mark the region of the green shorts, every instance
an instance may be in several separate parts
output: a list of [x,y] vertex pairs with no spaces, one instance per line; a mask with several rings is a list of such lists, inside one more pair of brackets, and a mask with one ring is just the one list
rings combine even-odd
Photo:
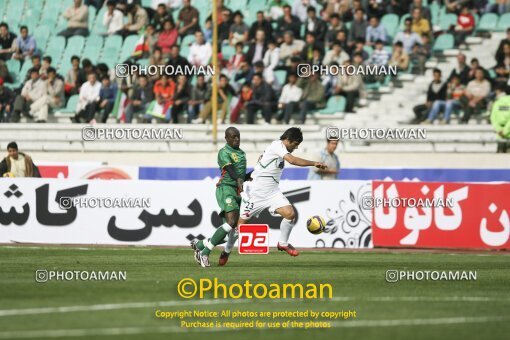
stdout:
[[240,210],[239,205],[241,201],[241,197],[237,193],[237,189],[231,186],[225,185],[221,185],[216,188],[216,196],[217,202],[221,210],[220,215],[222,216],[226,213],[233,211]]

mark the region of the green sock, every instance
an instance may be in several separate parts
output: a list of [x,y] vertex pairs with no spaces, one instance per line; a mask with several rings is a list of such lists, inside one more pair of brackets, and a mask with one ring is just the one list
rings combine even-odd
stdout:
[[197,249],[201,251],[202,250],[205,248],[204,241],[205,240],[199,240],[196,244]]
[[215,246],[225,242],[224,240],[229,231],[232,229],[230,225],[226,223],[225,223],[218,228],[210,239],[210,240],[203,242],[204,247],[201,251],[201,254],[204,255],[208,256],[212,250]]

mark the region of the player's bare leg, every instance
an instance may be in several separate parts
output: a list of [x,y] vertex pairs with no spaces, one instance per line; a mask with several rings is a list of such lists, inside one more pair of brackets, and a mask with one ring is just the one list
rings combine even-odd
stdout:
[[281,207],[275,210],[275,212],[283,217],[280,227],[280,239],[277,245],[278,250],[287,252],[291,256],[298,256],[299,253],[288,241],[291,232],[295,224],[294,222],[295,216],[295,212],[292,206],[288,204],[288,206]]

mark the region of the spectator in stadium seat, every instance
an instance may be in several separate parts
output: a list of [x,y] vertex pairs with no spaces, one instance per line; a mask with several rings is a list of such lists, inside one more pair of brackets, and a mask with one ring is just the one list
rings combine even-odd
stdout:
[[235,45],[235,52],[228,61],[226,65],[223,69],[222,72],[228,76],[230,78],[234,78],[236,74],[240,69],[241,68],[241,64],[246,61],[245,56],[243,52],[243,44],[240,42]]
[[[228,78],[224,75],[220,75],[219,84],[218,83],[217,102],[218,108],[221,112],[221,116],[218,121],[225,122],[226,117],[230,102],[230,99],[234,93],[233,88],[229,84]],[[199,114],[198,118],[191,122],[195,124],[200,124],[206,122],[211,115],[212,111],[212,88],[208,87],[206,95],[206,101]]]
[[307,33],[305,36],[305,45],[300,54],[301,59],[308,63],[312,64],[312,60],[314,59],[313,50],[314,52],[314,49],[320,50],[319,51],[321,55],[323,54],[324,46],[322,42],[316,40],[315,36],[311,33]]
[[40,75],[43,80],[47,80],[47,76],[48,68],[49,70],[52,66],[52,58],[49,56],[44,56],[42,59],[42,63],[40,68],[39,71]]
[[317,17],[316,10],[315,8],[310,6],[307,10],[307,18],[304,23],[305,29],[305,34],[312,34],[315,38],[319,42],[323,45],[326,37],[327,29],[326,23],[324,21]]
[[33,102],[30,106],[30,113],[34,118],[37,123],[44,123],[47,121],[48,115],[49,110],[59,108],[63,106],[65,102],[64,91],[64,83],[59,77],[58,79],[56,71],[53,67],[49,67],[47,71],[46,90],[47,92]]
[[446,83],[441,80],[441,70],[437,68],[433,70],[433,79],[428,88],[427,92],[426,103],[415,106],[413,110],[415,117],[410,123],[412,124],[416,124],[420,123],[426,119],[434,101],[439,100],[445,101],[446,97]]
[[183,6],[179,13],[178,18],[176,25],[179,31],[179,34],[182,36],[193,34],[199,29],[199,12],[196,8],[192,6],[190,0],[183,0]]
[[[173,105],[171,111],[171,119],[173,124],[179,124],[179,115],[180,115],[187,110],[191,94],[191,89],[189,85],[187,77],[184,75],[178,75],[176,89],[173,99]],[[167,117],[168,122],[170,117]]]
[[354,47],[350,55],[351,56],[351,60],[354,56],[354,55],[359,54],[361,55],[363,61],[367,61],[370,57],[368,53],[365,49],[365,41],[361,39],[358,39],[355,43]]
[[364,7],[360,0],[353,0],[352,2],[352,6],[348,3],[343,3],[346,5],[340,7],[340,11],[339,14],[343,22],[350,22],[354,20],[356,12],[360,9],[364,10]]
[[6,61],[12,57],[13,51],[13,46],[14,42],[16,39],[16,35],[10,32],[9,31],[9,26],[5,22],[1,22],[3,23],[0,23],[0,60]]
[[114,1],[108,0],[106,6],[107,9],[103,16],[103,24],[107,29],[106,35],[110,35],[114,34],[123,29],[124,24],[123,23],[124,15],[120,10],[116,9],[116,5]]
[[292,73],[288,77],[288,81],[286,85],[284,85],[280,96],[278,102],[278,107],[281,111],[281,113],[277,119],[278,121],[284,120],[285,124],[289,124],[292,115],[299,112],[299,106],[303,91],[297,84],[297,75]]
[[338,145],[338,140],[328,139],[326,147],[320,151],[315,159],[318,159],[322,162],[327,165],[327,169],[310,168],[307,179],[310,180],[333,180],[337,179],[337,176],[340,171],[340,162],[338,157],[335,153]]
[[300,106],[300,125],[305,123],[307,114],[312,110],[317,109],[324,106],[325,92],[325,88],[321,83],[319,79],[319,75],[316,73],[312,73],[308,78],[304,79],[303,91],[302,98]]
[[233,16],[234,20],[233,24],[230,26],[229,33],[229,44],[234,47],[237,42],[242,42],[243,44],[248,42],[249,31],[249,27],[244,23],[244,16],[240,11],[236,11]]
[[108,76],[103,76],[101,79],[102,84],[99,95],[100,99],[98,107],[98,111],[102,111],[101,118],[101,123],[106,123],[115,105],[118,89],[116,81],[112,83]]
[[288,5],[286,1],[284,0],[273,0],[271,1],[270,1],[267,7],[268,9],[268,16],[272,21],[276,22],[284,15],[284,11],[283,7]]
[[179,35],[177,30],[172,20],[166,20],[163,25],[163,30],[159,34],[156,44],[162,51],[162,55],[165,59],[169,57],[172,46],[176,45]]
[[412,22],[412,18],[406,18],[404,22],[404,30],[397,33],[394,39],[394,42],[402,42],[403,47],[407,54],[412,53],[413,48],[416,44],[421,45],[422,43],[421,36],[411,30]]
[[284,36],[286,32],[292,32],[294,38],[299,39],[301,32],[301,21],[295,16],[291,12],[291,7],[287,5],[283,5],[283,15],[277,22],[277,28],[276,35],[278,44],[284,42]]
[[265,82],[261,73],[254,73],[252,80],[252,88],[253,92],[252,97],[250,101],[246,103],[247,113],[247,124],[255,124],[256,113],[260,110],[265,121],[265,124],[270,124],[271,120],[272,114],[276,107],[276,96],[274,91],[270,85]]
[[190,100],[188,102],[188,114],[187,123],[190,123],[197,118],[199,113],[202,109],[205,103],[208,87],[205,81],[205,75],[198,75],[196,80],[196,84],[192,87]]
[[432,46],[430,36],[424,33],[421,37],[421,44],[415,44],[410,55],[410,58],[414,66],[418,66],[413,68],[413,74],[425,74],[425,67],[426,61],[430,58],[432,50]]
[[342,42],[346,45],[347,41],[344,26],[338,14],[334,13],[336,14],[331,15],[330,18],[328,25],[327,23],[326,38],[326,45],[330,48],[334,41],[337,40],[337,36],[339,32],[343,32],[345,37]]
[[305,44],[302,40],[294,39],[294,35],[290,30],[284,33],[283,39],[284,37],[283,42],[280,47],[280,59],[283,65],[290,65],[290,58],[299,55],[305,46]]
[[510,43],[505,43],[503,46],[503,58],[499,58],[501,59],[496,63],[498,64],[494,67],[494,71],[496,74],[496,81],[502,83],[507,83],[509,78],[510,72]]
[[379,0],[369,0],[367,6],[367,16],[370,17],[376,17],[380,20],[382,17],[386,12],[385,8],[384,7],[384,2]]
[[480,64],[478,59],[476,58],[472,58],[470,63],[470,67],[468,75],[469,77],[469,81],[475,79],[476,75],[476,71],[477,69],[481,69],[483,72],[485,80],[486,79],[490,81],[490,75],[488,71],[483,67]]
[[461,84],[463,85],[467,85],[467,84],[470,80],[470,69],[467,65],[466,61],[466,57],[464,53],[459,53],[457,56],[457,63],[456,67],[452,70],[449,76],[448,80],[449,82],[454,75],[458,76]]
[[[153,90],[155,99],[158,105],[163,106],[163,112],[167,113],[169,107],[173,104],[173,100],[175,92],[176,86],[175,82],[171,79],[166,74],[162,74],[159,80],[155,82]],[[146,122],[149,123],[152,121],[152,116],[148,114],[145,117]]]
[[11,115],[13,104],[16,94],[10,89],[4,86],[4,79],[0,77],[0,122],[9,122],[11,119]]
[[156,31],[161,32],[160,31],[164,30],[164,25],[166,21],[171,21],[173,25],[174,23],[173,18],[170,10],[167,6],[167,4],[163,2],[158,4],[154,15],[151,22],[154,26],[156,30]]
[[460,44],[464,43],[466,37],[470,35],[473,31],[475,27],[475,21],[474,17],[470,12],[468,7],[464,5],[462,8],[461,12],[457,19],[457,23],[455,27],[453,32],[455,40],[455,46],[459,46]]
[[282,84],[278,84],[276,79],[274,75],[274,69],[278,66],[280,49],[277,46],[275,41],[271,38],[268,42],[268,48],[265,53],[263,58],[264,68],[263,74],[264,78],[274,89],[275,85],[279,87]]
[[349,46],[352,47],[358,39],[366,40],[367,22],[365,19],[363,9],[357,9],[354,15],[354,19],[351,24],[349,32]]
[[71,56],[71,62],[72,66],[65,76],[64,81],[64,86],[65,92],[67,96],[78,93],[78,90],[81,86],[86,80],[86,76],[83,71],[80,67],[80,58],[77,56]]
[[391,57],[388,63],[388,65],[393,66],[397,66],[398,70],[401,71],[405,71],[408,69],[409,65],[409,55],[404,51],[402,42],[397,42],[393,44],[393,49]]
[[122,30],[118,31],[118,34],[122,35],[124,38],[130,35],[137,34],[143,28],[148,24],[148,15],[145,9],[137,3],[127,5],[128,20],[127,24],[125,24]]
[[170,55],[167,62],[167,65],[172,66],[175,68],[179,67],[183,68],[190,65],[190,64],[186,58],[180,55],[180,49],[179,45],[173,45],[170,51]]
[[390,53],[385,49],[384,48],[384,44],[382,40],[377,40],[375,43],[375,48],[372,53],[371,57],[369,58],[368,63],[372,65],[385,66],[387,65],[390,58]]
[[422,17],[422,12],[420,8],[414,8],[412,12],[412,28],[411,26],[412,31],[420,35],[425,34],[430,36],[431,32],[431,29],[430,24],[428,20]]
[[20,118],[20,113],[29,118],[32,118],[29,113],[30,107],[31,104],[45,94],[46,94],[46,82],[40,79],[38,70],[32,69],[30,72],[30,79],[24,85],[22,89],[21,94],[16,97],[14,104],[12,122],[19,122]]
[[332,62],[336,62],[338,65],[342,65],[345,61],[350,59],[349,55],[344,51],[343,51],[341,46],[338,42],[334,42],[331,49],[326,54],[323,60],[323,64],[326,65],[331,65]]
[[404,14],[408,14],[410,11],[410,1],[408,0],[404,1],[398,0],[389,0],[387,5],[386,8],[387,12],[390,13],[397,14],[401,18]]
[[245,56],[245,60],[252,65],[259,61],[262,61],[267,50],[266,38],[263,30],[258,30],[255,37],[255,41],[249,44],[248,50]]
[[424,6],[423,5],[423,1],[421,0],[413,0],[413,1],[409,8],[409,13],[412,14],[415,8],[417,8],[421,10],[421,13],[422,17],[430,22],[432,18],[431,15],[430,9],[428,7]]
[[[338,80],[335,88],[332,95],[343,95],[346,99],[346,103],[345,112],[350,113],[354,113],[354,106],[357,100],[360,96],[361,92],[363,88],[363,80],[361,76],[357,74],[353,75],[349,75],[341,73],[338,76]],[[343,65],[347,67],[347,66],[351,64],[349,60],[346,60]]]
[[34,164],[30,156],[24,153],[18,151],[18,146],[16,142],[10,142],[7,146],[8,155],[0,162],[0,177],[4,177],[6,173],[10,173],[14,177],[41,177],[38,167]]
[[489,81],[485,79],[484,73],[481,68],[477,68],[475,72],[475,78],[469,82],[463,95],[460,99],[462,106],[464,114],[460,122],[462,124],[467,124],[471,116],[476,113],[479,113],[486,108],[487,104],[486,99],[490,92],[491,88]]
[[[497,50],[495,58],[496,58],[496,63],[499,64],[505,58],[504,53],[504,45],[506,44],[510,44],[510,28],[508,28],[506,32],[506,38],[505,38],[501,40]],[[2,28],[0,23],[0,45],[1,43],[1,28]]]
[[97,81],[96,75],[93,71],[87,74],[87,81],[80,86],[79,96],[75,116],[70,119],[74,123],[81,123],[83,118],[84,122],[88,123],[95,122],[94,117],[97,111],[100,98],[101,83]]
[[366,44],[367,46],[371,46],[375,45],[375,42],[379,40],[383,42],[384,43],[386,43],[388,39],[386,29],[380,22],[378,18],[374,16],[375,17],[371,17],[369,21],[369,25],[366,30]]
[[490,119],[492,125],[497,135],[498,140],[497,153],[505,153],[507,152],[510,140],[510,96],[506,94],[504,84],[498,84],[495,90],[496,95],[496,99],[492,105]]
[[465,86],[461,84],[458,75],[453,75],[447,85],[446,100],[436,100],[434,101],[428,117],[423,123],[428,124],[433,124],[434,120],[438,117],[439,112],[444,111],[444,118],[438,123],[443,124],[449,124],[450,122],[451,114],[455,111],[461,109],[461,104],[459,100],[462,96],[464,92]]
[[136,83],[134,84],[129,103],[126,107],[125,112],[126,117],[125,120],[126,123],[131,123],[134,115],[140,113],[145,113],[147,110],[149,105],[154,99],[154,95],[152,87],[146,75],[142,74],[139,75]]
[[38,55],[39,53],[35,39],[30,35],[28,34],[28,30],[27,26],[20,26],[20,35],[16,39],[14,43],[14,53],[12,57],[14,59],[21,60],[30,59],[34,55]]
[[195,42],[191,46],[189,50],[188,61],[191,65],[198,65],[196,66],[202,65],[204,66],[209,64],[209,61],[212,55],[212,48],[210,44],[205,41],[203,34],[200,30],[195,33]]
[[221,22],[218,26],[218,43],[223,43],[221,44],[227,43],[229,42],[230,28],[233,23],[233,22],[230,10],[226,9],[221,12],[221,16],[222,18]]
[[316,0],[295,0],[292,6],[292,15],[296,16],[300,21],[302,24],[306,21],[308,14],[307,12],[310,7],[316,8],[317,4]]
[[258,11],[256,20],[251,26],[249,31],[248,38],[251,41],[255,40],[256,32],[259,30],[265,31],[264,32],[267,44],[269,38],[271,37],[273,33],[273,29],[271,23],[272,22],[270,22],[264,18],[264,12],[262,11]]
[[67,38],[77,35],[84,36],[89,36],[88,21],[88,15],[89,17],[88,8],[86,5],[82,4],[82,0],[74,0],[74,5],[66,9],[66,10],[63,14],[63,16],[68,22],[67,28],[59,33],[58,35]]

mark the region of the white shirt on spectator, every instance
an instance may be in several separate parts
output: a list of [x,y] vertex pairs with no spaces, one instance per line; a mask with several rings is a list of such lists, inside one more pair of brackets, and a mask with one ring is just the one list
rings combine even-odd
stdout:
[[279,99],[279,103],[286,104],[290,103],[291,102],[299,102],[301,99],[302,93],[302,89],[295,84],[293,85],[289,83],[283,87],[282,92]]
[[77,106],[77,113],[84,109],[86,105],[95,101],[99,101],[99,95],[101,87],[101,83],[97,80],[93,85],[88,81],[81,86]]
[[206,42],[201,45],[195,42],[190,47],[188,59],[188,62],[193,65],[204,65],[202,66],[208,65],[210,59],[212,55],[212,49],[210,43]]
[[109,16],[108,12],[104,13],[103,21],[103,25],[107,28],[107,33],[111,35],[118,31],[122,29],[124,25],[123,21],[124,17],[123,13],[120,10],[114,9],[112,16]]

